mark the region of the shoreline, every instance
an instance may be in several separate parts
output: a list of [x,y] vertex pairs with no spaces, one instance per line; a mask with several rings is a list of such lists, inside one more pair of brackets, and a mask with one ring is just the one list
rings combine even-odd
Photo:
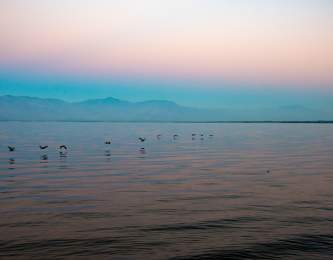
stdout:
[[206,123],[213,124],[211,123],[220,124],[273,124],[333,124],[333,120],[326,121],[326,120],[303,121],[273,121],[275,120],[269,121],[118,121],[96,120],[0,120],[0,122],[46,122],[50,123],[48,122],[77,123],[190,123]]

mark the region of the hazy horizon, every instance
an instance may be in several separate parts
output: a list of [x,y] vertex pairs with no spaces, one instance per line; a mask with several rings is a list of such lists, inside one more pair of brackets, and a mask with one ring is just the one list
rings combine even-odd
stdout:
[[27,1],[5,0],[0,2],[0,95],[10,94],[62,99],[68,101],[78,101],[90,98],[116,97],[134,102],[153,99],[171,100],[185,106],[204,108],[264,109],[269,106],[301,106],[333,112],[333,29],[333,2],[326,0],[256,1],[216,1],[212,0],[156,1],[149,0],[137,1],[86,1],[71,0],[67,1],[33,0]]
[[272,105],[262,109],[258,107],[252,107],[245,110],[241,108],[234,107],[214,108],[203,108],[184,106],[171,100],[146,100],[139,102],[133,102],[113,97],[108,97],[100,99],[88,99],[78,102],[68,102],[61,99],[49,99],[26,96],[20,96],[6,95],[0,97],[0,120],[7,121],[93,121],[126,122],[233,122],[267,122],[271,121],[280,122],[305,122],[333,121],[332,113],[322,108],[314,108],[298,105],[281,106],[277,105]]

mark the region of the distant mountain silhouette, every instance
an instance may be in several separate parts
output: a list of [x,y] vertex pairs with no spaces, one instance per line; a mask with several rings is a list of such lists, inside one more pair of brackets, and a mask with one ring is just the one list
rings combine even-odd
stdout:
[[69,121],[175,121],[299,121],[322,120],[332,120],[333,116],[331,111],[327,112],[292,104],[288,106],[281,107],[261,108],[207,109],[203,109],[187,107],[179,105],[171,101],[163,100],[150,100],[142,102],[130,102],[110,97],[103,99],[93,99],[80,102],[67,102],[57,99],[47,99],[31,97],[17,96],[5,95],[7,96],[0,96],[0,120],[16,120]]
[[107,97],[109,98],[99,99],[94,99],[83,101],[76,104],[84,105],[88,105],[92,106],[99,105],[99,106],[101,105],[105,106],[112,105],[128,105],[131,103],[127,101],[125,101],[111,97]]

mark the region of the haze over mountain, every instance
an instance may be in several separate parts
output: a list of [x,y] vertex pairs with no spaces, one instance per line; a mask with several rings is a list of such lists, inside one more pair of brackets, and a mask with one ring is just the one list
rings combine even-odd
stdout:
[[8,97],[2,100],[0,115],[1,119],[44,120],[189,121],[230,120],[234,121],[253,120],[279,121],[333,120],[333,15],[333,0],[300,0],[258,1],[177,0],[161,1],[151,0],[129,1],[35,0],[29,1],[5,0],[0,3],[0,95],[11,95],[61,99],[57,100],[43,100],[24,98],[12,100]]
[[56,120],[91,121],[275,121],[288,121],[293,120],[297,121],[312,120],[332,120],[333,116],[331,112],[297,105],[271,107],[267,108],[231,109],[207,109],[187,107],[179,105],[171,101],[163,100],[150,100],[142,102],[130,102],[110,97],[102,99],[93,99],[80,102],[68,102],[57,99],[46,99],[33,97],[4,95],[6,96],[0,96],[0,120],[33,120],[52,121]]

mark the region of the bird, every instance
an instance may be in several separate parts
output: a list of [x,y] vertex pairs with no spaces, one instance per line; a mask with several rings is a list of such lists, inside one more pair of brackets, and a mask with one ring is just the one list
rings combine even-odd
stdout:
[[109,141],[105,141],[105,144],[110,145],[111,144],[111,140],[107,140]]
[[9,146],[8,147],[9,151],[11,152],[15,151],[15,147]]
[[174,139],[180,136],[178,134],[174,134],[173,137]]
[[39,145],[39,148],[42,150],[46,149],[47,147],[48,149],[48,145],[42,146],[43,145]]
[[158,138],[156,139],[160,139],[162,135],[160,134],[159,133],[156,137]]
[[205,136],[203,135],[205,134],[200,134],[201,137]]
[[63,149],[67,150],[67,146],[65,145],[61,145],[60,144],[59,149]]
[[145,154],[146,152],[145,148],[140,148],[140,152],[141,154]]
[[147,139],[145,138],[139,137],[138,139],[142,142],[143,142]]
[[196,134],[194,133],[192,133],[192,137],[196,136]]
[[213,137],[215,135],[211,134],[210,133],[209,137]]

